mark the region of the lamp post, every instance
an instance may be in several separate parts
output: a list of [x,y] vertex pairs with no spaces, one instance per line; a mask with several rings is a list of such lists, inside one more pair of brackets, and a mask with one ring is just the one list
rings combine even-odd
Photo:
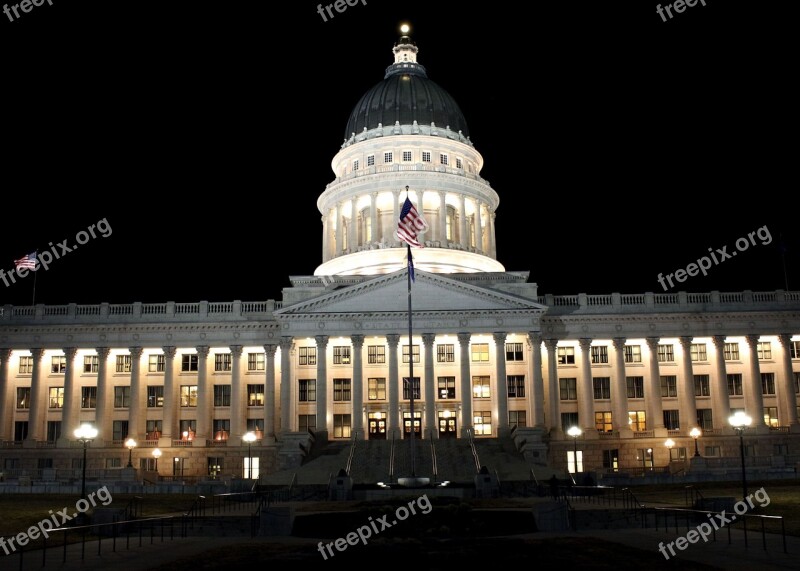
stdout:
[[129,468],[133,467],[132,460],[132,449],[136,447],[137,446],[137,442],[132,438],[128,438],[125,443],[125,445],[129,450],[129,458],[127,466]]
[[152,454],[155,459],[155,471],[158,472],[158,459],[161,457],[162,453],[159,448],[155,448],[152,452]]
[[747,488],[745,466],[745,459],[743,437],[744,430],[752,423],[752,418],[742,411],[738,411],[728,419],[730,423],[739,436],[740,442],[741,467],[742,477],[743,500],[747,498]]
[[672,459],[671,453],[673,446],[674,448],[675,442],[671,438],[668,438],[665,442],[665,446],[668,448],[669,452],[669,460],[671,463]]
[[695,451],[694,456],[696,457],[700,457],[698,446],[698,439],[702,433],[698,427],[694,427],[690,432],[690,435],[694,440]]
[[81,497],[85,499],[86,497],[86,476],[87,454],[87,444],[97,437],[98,431],[96,428],[87,423],[83,423],[79,428],[74,431],[74,435],[78,441],[82,442],[83,446],[82,479]]
[[654,458],[653,449],[648,447],[647,452],[649,454],[651,463],[651,471],[653,470],[654,466]]
[[256,439],[255,432],[249,431],[242,436],[242,440],[248,443],[248,479],[252,479],[252,466],[251,445]]
[[578,426],[573,426],[568,429],[567,434],[573,438],[574,442],[574,453],[573,457],[574,463],[574,469],[573,473],[578,473],[577,466],[578,468],[577,457],[577,438],[582,434],[582,430]]

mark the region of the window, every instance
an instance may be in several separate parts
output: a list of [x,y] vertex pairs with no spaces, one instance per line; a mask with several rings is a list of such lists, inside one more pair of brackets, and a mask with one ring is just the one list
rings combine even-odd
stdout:
[[761,379],[762,395],[775,395],[775,377],[774,373],[761,373]]
[[636,376],[632,377],[626,377],[627,391],[627,398],[644,398],[644,380],[642,376]]
[[[420,346],[415,344],[412,349],[413,353],[413,363],[420,363]],[[403,354],[402,363],[409,363],[409,345],[403,345]]]
[[248,367],[248,371],[265,371],[265,353],[248,353],[247,356]]
[[677,447],[675,448],[670,448],[669,451],[670,461],[686,461],[686,447]]
[[454,344],[442,344],[437,346],[437,362],[441,363],[444,362],[454,362]]
[[667,376],[660,376],[661,394],[662,397],[677,397],[677,377],[673,375]]
[[740,396],[743,394],[742,389],[742,374],[727,374],[728,390],[729,396]]
[[491,415],[491,411],[476,411],[473,418],[475,431],[475,435],[492,435]]
[[28,421],[15,421],[14,426],[15,426],[14,439],[17,443],[26,439],[28,435]]
[[49,408],[63,408],[64,392],[64,387],[51,387],[49,390]]
[[800,372],[794,372],[794,384],[795,392],[796,394],[800,394]]
[[713,422],[712,409],[708,408],[697,408],[697,425],[703,430],[709,430],[713,428]]
[[603,450],[603,467],[611,470],[615,472],[619,470],[619,453],[618,449],[610,449],[606,450]]
[[772,427],[778,427],[779,425],[777,407],[764,407],[763,409],[764,421],[767,426]]
[[128,421],[126,420],[123,421],[117,420],[112,422],[112,439],[115,441],[122,441],[127,437],[128,433]]
[[164,386],[159,386],[152,385],[147,387],[147,408],[159,408],[163,407],[164,403]]
[[264,429],[264,419],[247,419],[246,428],[247,432],[251,431],[256,433],[256,435],[259,439],[263,433]]
[[39,458],[37,462],[37,468],[40,469],[48,469],[53,467],[53,459],[51,458]]
[[226,407],[230,406],[231,396],[231,386],[226,384],[225,385],[219,384],[215,384],[213,388],[214,398],[214,407]]
[[461,158],[456,158],[456,168],[459,169],[463,169],[463,162]]
[[61,436],[61,421],[47,421],[47,434],[46,438],[48,442],[54,442],[58,440]]
[[180,407],[197,407],[197,392],[198,388],[197,385],[181,385],[180,388]]
[[778,444],[773,444],[773,456],[785,456],[789,454],[788,448],[788,444],[784,443]]
[[146,421],[146,440],[158,440],[162,433],[162,420],[156,420],[152,419]]
[[523,343],[505,343],[506,357],[506,361],[523,361]]
[[181,439],[187,441],[193,441],[196,433],[196,420],[192,419],[181,419],[179,423]]
[[708,375],[694,375],[694,393],[696,397],[705,397],[710,396],[710,381]]
[[431,153],[428,151],[423,151],[422,154],[422,162],[431,162]]
[[393,162],[393,152],[389,151],[384,153],[384,163],[388,164]]
[[758,360],[768,360],[772,359],[771,346],[771,342],[758,342],[757,345],[757,354]]
[[594,377],[593,379],[594,399],[610,399],[610,377]]
[[440,154],[440,161],[441,165],[446,166],[448,165],[449,161],[448,155],[446,154]]
[[81,408],[86,409],[92,409],[96,408],[97,391],[97,387],[81,387]]
[[213,419],[213,440],[219,442],[227,441],[230,433],[230,419]]
[[333,363],[336,364],[342,365],[351,363],[351,355],[350,350],[352,349],[348,346],[335,346],[333,349]]
[[52,359],[51,369],[51,373],[65,373],[66,367],[66,356],[53,356]]
[[[420,377],[414,377],[412,382],[413,388],[413,399],[420,399]],[[411,395],[410,390],[409,381],[408,377],[403,377],[403,399],[409,400]]]
[[265,401],[264,398],[264,384],[247,384],[247,400],[248,406],[263,406]]
[[[121,468],[121,459],[118,457],[113,457],[111,458],[105,458],[105,468],[108,469]],[[141,459],[145,461],[145,458]]]
[[663,415],[664,425],[667,430],[678,430],[680,427],[679,410],[670,409],[663,410]]
[[591,355],[591,364],[604,364],[608,363],[608,348],[605,346],[594,346],[590,347]]
[[604,432],[609,433],[613,432],[612,413],[611,411],[595,411],[595,427],[598,432]]
[[575,364],[575,356],[574,347],[557,347],[557,363],[560,365]]
[[[209,457],[207,459],[207,475],[214,479],[221,474],[224,464],[224,457]],[[250,458],[248,456],[244,461],[245,474],[242,477],[249,477],[253,474],[249,474],[250,469],[249,462]],[[252,469],[253,471],[257,470],[256,463],[254,460]]]
[[508,398],[521,398],[525,397],[525,379],[524,375],[507,375],[507,382]]
[[412,160],[412,152],[410,151],[403,151],[402,156],[403,163],[404,162],[411,162]]
[[577,400],[577,378],[559,378],[560,400]]
[[214,370],[218,372],[224,372],[232,370],[232,355],[229,353],[218,353],[214,355],[215,359],[215,366]]
[[359,170],[359,160],[354,160],[353,162],[353,166],[352,168],[353,172],[355,172]]
[[562,412],[561,415],[561,422],[562,430],[565,434],[571,426],[578,426],[578,412]]
[[790,351],[791,357],[792,359],[796,359],[800,358],[800,341],[791,341],[790,346]]
[[368,378],[368,400],[386,400],[386,378]]
[[630,428],[635,432],[639,432],[647,430],[646,425],[646,416],[645,411],[629,411],[628,413],[629,419],[628,423]]
[[21,356],[19,359],[19,367],[18,371],[20,375],[32,374],[33,370],[33,356]]
[[152,354],[154,355],[149,355],[148,370],[150,372],[165,372],[165,355],[161,354]]
[[438,377],[437,382],[437,386],[438,394],[440,399],[455,399],[456,397],[455,377],[450,376],[448,377]]
[[316,379],[300,379],[299,382],[299,402],[316,402]]
[[309,431],[313,432],[316,428],[316,416],[312,414],[301,414],[298,418],[298,425],[299,431]]
[[724,361],[730,361],[739,360],[739,347],[738,343],[725,343],[724,348]]
[[351,379],[339,378],[335,378],[333,381],[333,402],[349,402],[351,399]]
[[624,348],[624,363],[641,363],[641,346],[637,345],[625,345]]
[[198,371],[198,354],[183,354],[182,357],[182,366],[181,370],[185,372]]
[[128,408],[130,405],[130,386],[118,386],[114,388],[114,408]]
[[334,438],[349,438],[351,434],[351,414],[333,414],[333,420],[334,430],[333,434]]
[[509,411],[509,426],[525,427],[527,426],[526,421],[526,411]]
[[472,378],[473,390],[473,398],[490,398],[490,378],[487,376],[476,376]]
[[299,347],[299,365],[304,366],[302,365],[314,366],[317,364],[316,353],[316,347]]
[[368,155],[367,158],[367,166],[370,167],[374,166],[375,162],[375,158],[374,155]]
[[669,344],[658,344],[658,362],[674,362],[674,349],[673,345]]
[[705,446],[705,456],[710,457],[720,457],[721,455],[721,450],[720,446]]
[[116,358],[116,369],[115,369],[117,373],[126,373],[131,371],[131,355],[117,355]]
[[489,362],[489,352],[487,343],[476,343],[471,345],[471,356],[473,362]]
[[31,391],[30,387],[21,387],[16,389],[16,409],[30,409],[30,401]]
[[368,364],[385,364],[385,346],[381,345],[372,345],[368,347]]
[[702,343],[699,344],[693,343],[690,348],[691,361],[707,361],[706,344]]
[[98,356],[85,355],[84,358],[84,364],[83,373],[98,373],[99,361]]

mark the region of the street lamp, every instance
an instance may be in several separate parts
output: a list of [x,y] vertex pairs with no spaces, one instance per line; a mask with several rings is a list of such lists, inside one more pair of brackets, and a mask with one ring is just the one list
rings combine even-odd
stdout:
[[155,471],[158,472],[158,459],[161,457],[162,453],[159,448],[155,448],[152,452],[152,454],[155,459]]
[[690,436],[694,439],[695,451],[694,457],[700,457],[698,446],[698,439],[702,433],[700,429],[694,426],[690,432]]
[[673,460],[672,459],[671,451],[675,444],[674,440],[670,438],[668,438],[665,442],[665,446],[668,448],[669,452],[669,461]]
[[87,444],[97,437],[99,431],[94,427],[87,423],[82,423],[79,428],[74,431],[74,435],[78,441],[82,442],[83,446],[82,480],[82,486],[81,497],[85,499],[86,497],[86,488],[85,484],[86,480],[87,450]]
[[745,458],[743,438],[743,431],[751,424],[752,420],[744,411],[738,411],[728,419],[730,423],[739,436],[740,442],[741,466],[742,476],[743,498],[747,499],[747,490],[745,466]]
[[647,452],[650,457],[651,463],[651,471],[653,470],[654,466],[654,458],[653,449],[648,447]]
[[128,462],[127,467],[133,467],[132,460],[132,449],[137,446],[137,442],[132,438],[128,438],[125,443],[125,445],[129,450],[129,458]]
[[574,442],[574,454],[573,458],[574,462],[574,473],[577,473],[578,462],[577,459],[577,438],[582,434],[582,430],[578,426],[573,426],[568,429],[567,434],[573,438]]
[[255,432],[249,431],[242,436],[242,440],[248,443],[248,479],[252,479],[252,466],[251,445],[256,439]]

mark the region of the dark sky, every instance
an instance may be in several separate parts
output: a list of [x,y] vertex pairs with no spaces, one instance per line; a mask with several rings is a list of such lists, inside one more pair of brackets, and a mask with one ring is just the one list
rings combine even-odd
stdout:
[[[800,289],[800,226],[797,222],[795,59],[789,54],[791,16],[763,4],[707,0],[662,23],[653,3],[489,2],[473,5],[458,2],[367,0],[324,22],[312,2],[72,2],[53,0],[12,22],[0,13],[2,173],[0,267],[8,273],[17,257],[65,240],[104,218],[113,231],[108,238],[93,238],[37,274],[37,303],[278,300],[291,275],[310,275],[321,262],[321,223],[315,200],[333,178],[329,163],[341,145],[348,116],[362,94],[383,78],[401,22],[409,22],[429,77],[451,93],[464,111],[474,144],[486,159],[482,175],[501,196],[496,221],[499,260],[508,270],[529,271],[541,294],[665,292],[657,280],[718,249],[736,250],[736,240],[762,228],[749,247],[668,291],[755,290]],[[33,276],[7,286],[0,280],[0,304],[30,304]]]

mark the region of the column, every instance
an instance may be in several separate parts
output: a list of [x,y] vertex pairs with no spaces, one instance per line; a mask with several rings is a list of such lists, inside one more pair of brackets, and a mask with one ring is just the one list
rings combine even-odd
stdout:
[[358,235],[357,230],[358,222],[356,197],[351,197],[351,205],[350,222],[348,226],[348,244],[350,252],[356,251],[358,246]]
[[424,376],[421,380],[424,388],[424,415],[425,419],[423,437],[424,439],[426,431],[432,438],[438,438],[437,421],[435,410],[435,390],[436,380],[434,372],[434,348],[435,334],[431,333],[424,333],[422,336],[424,347]]
[[123,439],[132,438],[138,441],[141,440],[142,422],[142,402],[144,397],[141,385],[141,358],[143,351],[142,347],[137,346],[129,348],[131,359],[130,403],[129,401],[128,433]]
[[389,234],[387,237],[387,243],[393,247],[398,246],[398,240],[396,236],[396,230],[399,219],[399,202],[400,190],[392,190],[393,200],[393,214],[392,223],[388,227]]
[[378,193],[373,191],[370,195],[370,205],[371,227],[371,232],[370,241],[375,242],[382,242],[381,238],[378,234],[378,218],[377,199]]
[[42,379],[43,378],[42,363],[44,356],[44,349],[40,348],[32,348],[31,352],[33,359],[33,367],[31,381],[31,391],[28,427],[27,445],[35,446],[36,441],[42,440],[42,434],[44,427],[44,413],[46,409],[46,397],[45,390]]
[[330,247],[330,240],[328,220],[330,216],[330,212],[326,212],[321,218],[323,229],[322,259],[323,263],[329,260],[331,256]]
[[351,429],[358,439],[365,439],[363,428],[363,419],[364,415],[363,406],[363,353],[364,335],[351,335],[351,341],[353,349],[352,400],[352,425]]
[[440,198],[439,221],[439,231],[435,239],[440,240],[442,245],[447,245],[447,226],[446,221],[447,217],[446,192],[442,191],[438,192]]
[[528,337],[531,347],[531,365],[529,371],[529,376],[531,379],[531,394],[529,398],[529,408],[530,426],[539,427],[545,427],[544,404],[544,388],[542,372],[541,349],[542,339],[540,333],[536,332],[528,332]]
[[692,337],[688,336],[683,336],[679,338],[682,351],[681,362],[682,374],[683,380],[679,383],[680,421],[681,432],[687,436],[691,428],[697,426],[697,415],[695,398],[694,381],[691,359],[691,349]]
[[176,350],[176,346],[163,346],[162,349],[164,356],[164,399],[162,419],[162,433],[163,443],[158,444],[161,446],[172,446],[172,439],[179,439],[177,421],[178,390],[175,384],[175,376],[174,371]]
[[655,436],[659,437],[666,436],[666,429],[664,425],[663,411],[660,382],[660,370],[658,358],[658,345],[661,338],[655,337],[647,337],[646,341],[649,353],[649,367],[650,371],[648,388],[645,393],[647,406],[648,424],[656,430]]
[[496,259],[496,246],[494,229],[495,217],[496,216],[495,212],[491,210],[487,207],[487,216],[488,226],[487,230],[488,244],[489,253],[490,257]]
[[343,230],[343,226],[342,207],[341,203],[337,203],[336,208],[336,218],[335,251],[333,257],[337,257],[343,253],[343,241],[344,235]]
[[781,377],[777,382],[777,394],[778,402],[783,404],[784,410],[779,412],[782,423],[790,426],[794,425],[798,425],[797,404],[797,399],[794,386],[794,378],[791,357],[791,349],[792,343],[790,334],[780,334],[778,337],[782,350],[781,369]]
[[549,394],[548,411],[549,416],[546,420],[547,427],[550,433],[556,433],[562,431],[560,416],[560,394],[557,370],[557,339],[546,339],[545,344],[548,360],[548,390]]
[[327,440],[328,426],[328,411],[327,398],[328,394],[327,385],[327,348],[329,337],[324,335],[315,336],[317,352],[316,409],[316,433],[323,442]]
[[476,198],[475,203],[475,226],[476,248],[476,253],[483,253],[483,235],[481,215],[482,205]]
[[97,383],[95,417],[95,427],[98,431],[98,443],[105,441],[110,442],[112,439],[112,429],[110,420],[111,400],[112,396],[108,384],[108,360],[111,350],[107,347],[98,347],[96,350],[98,358],[98,368]]
[[389,366],[388,393],[387,437],[388,438],[397,437],[400,435],[398,431],[400,426],[399,415],[399,400],[398,389],[400,381],[399,376],[399,372],[398,357],[397,353],[400,336],[397,334],[387,334],[386,338],[388,346]]
[[463,249],[467,250],[469,245],[467,228],[466,203],[466,197],[463,193],[459,195],[460,204],[458,216],[459,230],[459,241]]
[[[264,437],[262,442],[273,443],[275,436],[275,416],[276,412],[275,401],[275,357],[277,349],[277,345],[273,344],[265,344],[264,346],[266,357],[266,372],[264,396]],[[283,398],[283,390],[281,396]]]
[[461,429],[463,437],[467,437],[467,431],[473,428],[473,414],[472,387],[470,361],[470,346],[471,334],[462,332],[457,335],[459,343],[460,365],[460,371],[461,381],[460,385],[461,399]]
[[61,419],[61,435],[58,441],[58,447],[68,447],[70,438],[73,433],[74,429],[78,427],[77,401],[77,397],[75,385],[75,359],[77,351],[76,347],[68,347],[63,349],[66,364],[64,376],[64,395]]
[[495,385],[495,397],[497,416],[498,436],[505,436],[508,432],[509,428],[508,415],[508,396],[506,366],[505,351],[505,341],[507,337],[507,332],[494,332],[493,336],[495,344],[495,358],[496,364]]
[[245,397],[242,385],[241,369],[242,345],[231,345],[230,347],[232,364],[231,369],[231,396],[230,419],[230,433],[229,438],[234,441],[239,442],[246,431],[247,424],[246,421],[246,408],[244,404]]
[[280,420],[281,432],[290,432],[293,424],[292,420],[291,401],[292,386],[291,375],[291,357],[290,353],[293,342],[293,337],[289,336],[283,336],[280,341],[281,357],[281,378],[280,393],[281,407]]
[[633,437],[628,422],[627,381],[625,371],[624,352],[625,338],[616,337],[612,340],[615,356],[614,354],[615,373],[613,386],[612,403],[612,418],[614,429],[619,432],[621,437]]
[[596,433],[596,428],[594,421],[594,396],[592,375],[591,368],[591,352],[590,350],[592,339],[588,338],[581,338],[579,341],[581,352],[581,373],[580,384],[577,395],[579,404],[579,425],[585,433]]
[[196,349],[198,360],[198,378],[196,422],[196,433],[195,440],[199,440],[199,446],[205,446],[206,440],[211,438],[211,416],[212,412],[211,405],[213,401],[213,388],[209,385],[208,374],[208,362],[209,346],[197,346]]
[[716,367],[712,392],[712,401],[714,409],[712,415],[713,428],[718,429],[729,427],[728,419],[731,415],[730,399],[727,378],[726,365],[724,355],[725,335],[716,335],[712,337],[714,352],[714,358]]
[[15,396],[11,394],[10,390],[9,375],[9,365],[11,353],[11,349],[5,348],[0,348],[0,444],[4,441],[12,440],[11,424],[12,414],[7,411],[12,410],[13,405],[16,401]]
[[752,426],[755,428],[765,427],[763,405],[763,398],[760,367],[757,351],[759,335],[751,335],[744,336],[749,350],[750,369],[749,382],[743,381],[744,385],[743,390],[745,402],[745,406],[747,414],[752,417]]

